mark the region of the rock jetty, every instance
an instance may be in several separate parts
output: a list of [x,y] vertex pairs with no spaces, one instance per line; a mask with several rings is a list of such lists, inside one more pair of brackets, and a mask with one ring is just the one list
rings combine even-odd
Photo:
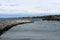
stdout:
[[4,33],[10,29],[14,26],[21,24],[32,23],[32,21],[30,20],[7,20],[3,21],[0,21],[0,36]]

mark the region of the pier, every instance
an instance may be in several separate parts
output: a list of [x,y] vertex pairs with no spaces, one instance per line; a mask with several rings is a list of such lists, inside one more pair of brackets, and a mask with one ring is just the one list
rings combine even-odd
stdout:
[[33,22],[30,20],[6,20],[4,21],[0,21],[0,36],[4,33],[10,29],[14,26],[22,24],[31,23]]

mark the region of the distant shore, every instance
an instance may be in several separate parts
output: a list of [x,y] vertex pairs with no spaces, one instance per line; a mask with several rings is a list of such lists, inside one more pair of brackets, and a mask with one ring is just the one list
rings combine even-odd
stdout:
[[60,21],[60,15],[50,15],[46,16],[44,16],[43,15],[42,20],[47,20],[56,21]]

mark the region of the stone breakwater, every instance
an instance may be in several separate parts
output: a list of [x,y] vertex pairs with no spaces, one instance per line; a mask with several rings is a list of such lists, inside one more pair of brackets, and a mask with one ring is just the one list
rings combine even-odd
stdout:
[[21,24],[29,23],[33,23],[32,22],[31,20],[6,20],[4,21],[0,21],[0,36],[4,33],[10,29],[14,26]]

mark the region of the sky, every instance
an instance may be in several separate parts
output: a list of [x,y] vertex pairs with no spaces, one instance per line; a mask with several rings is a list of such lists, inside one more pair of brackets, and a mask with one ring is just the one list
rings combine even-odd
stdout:
[[26,14],[24,13],[29,14],[60,14],[60,0],[0,0],[0,14],[19,14],[21,13]]

